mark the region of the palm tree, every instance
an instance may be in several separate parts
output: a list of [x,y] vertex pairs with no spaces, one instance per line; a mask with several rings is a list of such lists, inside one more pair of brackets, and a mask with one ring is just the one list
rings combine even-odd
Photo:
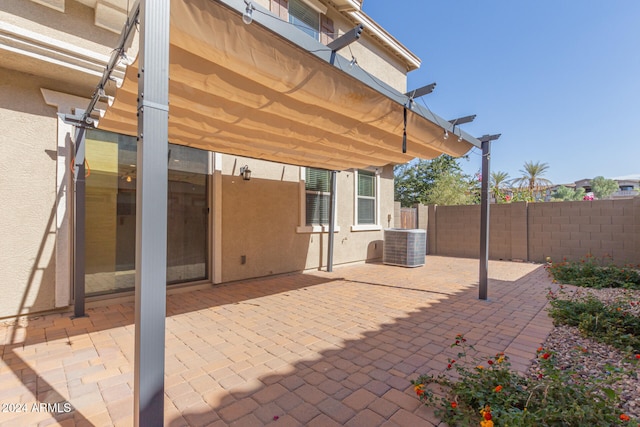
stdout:
[[518,185],[523,189],[527,189],[532,195],[539,194],[541,190],[553,184],[551,181],[542,177],[549,168],[548,164],[539,162],[525,162],[524,168],[519,171],[524,175],[513,180],[513,183]]
[[505,198],[504,191],[509,181],[509,174],[506,172],[500,171],[496,171],[490,173],[490,189],[493,194],[495,198],[497,203],[503,202]]
[[500,171],[491,172],[490,181],[490,185],[492,189],[503,189],[507,186],[509,179],[509,174],[506,172]]

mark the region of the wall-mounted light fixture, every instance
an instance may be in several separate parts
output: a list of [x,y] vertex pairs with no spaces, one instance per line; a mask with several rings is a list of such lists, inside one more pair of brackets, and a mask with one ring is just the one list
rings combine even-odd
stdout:
[[255,9],[251,1],[245,0],[246,8],[244,13],[243,14],[242,19],[244,23],[248,25],[251,24],[253,19],[252,14]]
[[241,167],[240,170],[240,176],[242,176],[243,180],[249,181],[251,178],[251,171],[246,164],[245,166]]

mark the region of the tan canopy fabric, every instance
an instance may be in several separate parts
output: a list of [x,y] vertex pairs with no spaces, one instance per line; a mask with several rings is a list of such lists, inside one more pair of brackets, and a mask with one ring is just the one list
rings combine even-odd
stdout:
[[[337,170],[408,162],[414,158],[433,158],[443,153],[459,157],[474,146],[466,140],[458,141],[458,137],[443,139],[443,128],[450,124],[435,116],[429,119],[409,109],[407,120],[407,154],[402,154],[403,116],[404,105],[254,21],[251,25],[245,25],[239,13],[214,0],[172,0],[170,38],[169,141],[173,143],[219,152],[291,164]],[[137,83],[138,61],[126,70],[125,80],[98,126],[102,129],[132,135],[136,135]]]

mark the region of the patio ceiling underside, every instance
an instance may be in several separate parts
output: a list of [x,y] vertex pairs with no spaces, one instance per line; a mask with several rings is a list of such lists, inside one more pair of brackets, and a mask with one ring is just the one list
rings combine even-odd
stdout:
[[[216,0],[172,0],[171,5],[169,88],[169,142],[217,152],[291,164],[335,170],[405,163],[416,157],[430,159],[444,153],[456,156],[464,155],[474,145],[468,136],[443,139],[443,129],[452,130],[448,122],[432,114],[428,116],[407,109],[407,152],[402,154],[402,138],[404,126],[404,103],[397,101],[401,93],[379,85],[374,79],[368,84],[325,60],[326,52],[315,54],[257,22],[245,26],[239,13]],[[136,136],[138,123],[136,115],[138,103],[138,61],[128,67],[123,83],[99,124],[100,129]]]

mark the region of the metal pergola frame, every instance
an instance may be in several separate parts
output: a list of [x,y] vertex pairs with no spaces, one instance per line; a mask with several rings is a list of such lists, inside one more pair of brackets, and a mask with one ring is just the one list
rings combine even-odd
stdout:
[[[165,352],[167,206],[167,171],[168,133],[170,0],[137,0],[129,14],[121,36],[87,109],[80,115],[64,117],[66,122],[77,126],[75,139],[76,155],[74,165],[76,218],[74,280],[75,316],[84,316],[84,145],[86,129],[94,126],[92,115],[98,101],[104,94],[103,89],[130,39],[136,26],[140,28],[138,100],[138,167],[136,211],[135,339],[134,386],[134,422],[136,426],[158,426],[164,423],[164,374]],[[478,140],[458,129],[458,133],[483,149],[483,162],[480,276],[479,281],[479,299],[487,299],[488,228],[489,222],[488,188],[490,141],[496,139],[497,135],[485,136]],[[333,238],[335,213],[336,171],[331,171],[330,225],[327,270],[333,270]],[[410,108],[445,129],[455,132],[455,126],[414,104]],[[243,0],[210,0],[219,2],[241,14],[244,8]],[[373,79],[359,70],[348,71],[361,81]],[[387,96],[405,105],[410,101],[405,94]],[[354,28],[352,36],[360,36],[358,30]],[[304,49],[305,40],[301,39],[298,44]],[[335,50],[330,61],[335,60]]]

